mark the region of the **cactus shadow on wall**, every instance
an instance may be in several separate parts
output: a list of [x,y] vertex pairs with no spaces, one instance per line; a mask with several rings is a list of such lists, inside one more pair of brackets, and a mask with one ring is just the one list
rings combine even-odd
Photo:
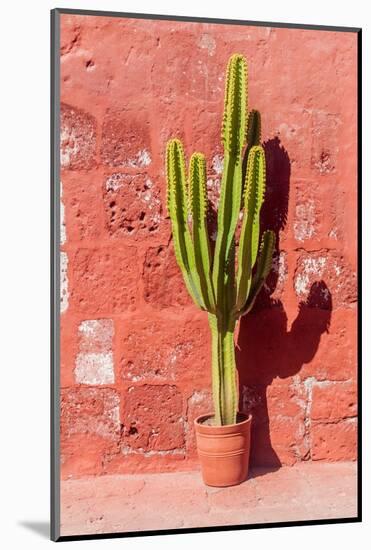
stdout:
[[[318,281],[312,285],[307,300],[299,304],[296,318],[288,331],[287,315],[281,301],[272,296],[279,284],[279,269],[273,269],[262,290],[251,313],[241,318],[236,351],[236,360],[238,368],[241,400],[240,409],[253,412],[251,464],[255,466],[262,466],[272,470],[279,468],[282,464],[271,443],[270,424],[267,400],[267,389],[275,378],[285,379],[298,373],[304,364],[310,362],[316,354],[322,334],[329,329],[331,316],[332,304],[331,295],[324,281]],[[266,198],[261,215],[262,229],[271,228],[276,232],[276,247],[275,255],[277,267],[280,250],[280,233],[285,227],[287,219],[290,178],[290,160],[287,152],[277,137],[263,144],[266,156],[267,176]],[[304,449],[299,451],[298,459],[309,459],[309,452]],[[289,440],[287,433],[291,425],[290,421],[282,438]]]

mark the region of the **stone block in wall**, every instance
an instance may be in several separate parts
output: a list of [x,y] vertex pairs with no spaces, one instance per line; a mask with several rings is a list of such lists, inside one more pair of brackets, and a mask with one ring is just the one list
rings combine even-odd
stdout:
[[123,312],[135,304],[137,293],[137,282],[138,278],[137,265],[137,253],[134,247],[120,245],[116,247],[109,246],[97,248],[79,248],[74,254],[72,260],[73,279],[71,292],[71,301],[75,310],[85,314],[107,314]]
[[193,303],[185,286],[182,274],[176,261],[172,242],[168,245],[161,245],[157,247],[152,247],[147,250],[144,262],[143,271],[144,293],[144,300],[157,308],[161,309],[170,307],[187,306]]
[[336,422],[347,418],[351,418],[357,416],[357,388],[354,380],[336,382],[326,381],[314,385],[312,392],[311,417],[312,421],[332,422]]
[[63,177],[63,193],[64,215],[65,230],[67,237],[67,244],[83,241],[89,242],[98,240],[104,238],[104,206],[102,200],[102,175],[100,169],[87,172],[83,171],[72,171],[64,172]]
[[311,429],[312,460],[339,461],[356,460],[357,456],[357,418],[349,418],[335,423],[321,422],[312,424]]
[[61,103],[60,136],[60,161],[62,169],[77,170],[85,170],[93,168],[95,164],[97,124],[95,118],[90,114],[78,108]]
[[184,383],[195,379],[199,381],[207,381],[210,375],[211,365],[209,329],[207,319],[203,319],[193,315],[186,318],[179,316],[164,316],[159,313],[149,316],[138,316],[125,319],[119,324],[118,335],[120,363],[120,377],[124,381],[155,383],[170,382]]
[[79,342],[79,352],[76,357],[75,366],[75,378],[76,382],[81,384],[98,385],[113,384],[115,380],[113,350],[112,352],[114,327],[112,319],[100,319],[96,320],[86,320],[81,323],[78,328]]
[[103,191],[103,200],[105,212],[105,222],[109,235],[116,237],[129,237],[135,240],[156,236],[164,225],[164,216],[161,198],[161,191],[157,183],[146,174],[130,174],[117,172],[105,176]]
[[131,110],[108,110],[103,121],[102,132],[101,157],[103,164],[113,167],[127,167],[135,169],[145,169],[151,164],[152,158],[150,148],[150,127],[148,114],[141,109],[135,109]]
[[[357,299],[357,287],[356,272],[339,251],[323,249],[318,251],[309,252],[303,251],[298,258],[297,265],[294,277],[294,289],[298,297],[303,301],[308,298],[312,285],[322,280],[326,286],[322,289],[323,295],[321,303],[313,303],[314,307],[323,307],[323,304],[329,304],[325,307],[335,308],[340,307],[352,307],[355,303]],[[327,299],[331,298],[331,303]]]
[[[294,349],[298,350],[298,354],[305,358],[300,369],[300,376],[303,379],[314,376],[317,381],[345,381],[356,377],[357,367],[356,333],[357,327],[357,314],[355,309],[347,308],[340,308],[332,311],[316,308],[306,308],[306,317],[292,329],[293,333],[293,342],[297,343]],[[305,345],[308,349],[305,354]]]
[[122,410],[123,433],[122,444],[122,453],[136,452],[145,453],[152,452],[175,451],[184,448],[184,432],[183,401],[182,394],[176,386],[167,384],[157,385],[145,384],[141,385],[131,386],[123,397]]
[[120,398],[118,392],[111,388],[71,387],[61,389],[61,461],[62,477],[69,475],[98,474],[102,468],[102,463],[106,455],[118,453],[120,437]]
[[259,385],[255,386],[243,386],[241,398],[243,410],[253,415],[252,428],[252,439],[251,464],[292,465],[298,461],[307,459],[310,454],[309,434],[307,428],[307,410],[308,402],[305,387],[298,386],[296,379],[290,378],[282,380],[276,379],[267,387]]

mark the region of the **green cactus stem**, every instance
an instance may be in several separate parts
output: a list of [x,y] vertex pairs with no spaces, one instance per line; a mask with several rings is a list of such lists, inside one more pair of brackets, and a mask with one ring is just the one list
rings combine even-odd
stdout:
[[[276,237],[272,231],[265,231],[260,240],[260,214],[265,192],[265,161],[264,148],[260,145],[261,133],[261,114],[255,110],[248,112],[247,99],[247,62],[243,55],[235,54],[229,59],[226,76],[224,109],[221,136],[224,149],[224,161],[217,224],[217,236],[214,251],[212,255],[207,226],[208,200],[206,182],[206,163],[204,155],[198,152],[191,155],[187,179],[183,146],[179,139],[168,140],[166,155],[167,207],[171,222],[175,255],[187,288],[195,304],[208,313],[212,345],[212,388],[215,425],[235,424],[237,417],[239,394],[235,358],[234,335],[237,320],[251,310],[270,270]],[[236,242],[236,231],[242,210],[242,223],[238,246]]]

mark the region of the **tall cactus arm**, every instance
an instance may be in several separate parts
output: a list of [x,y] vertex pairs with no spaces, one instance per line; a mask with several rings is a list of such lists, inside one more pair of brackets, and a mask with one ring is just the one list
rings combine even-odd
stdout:
[[189,208],[192,218],[192,225],[195,265],[200,279],[200,289],[203,301],[208,312],[215,313],[215,303],[213,287],[211,277],[211,256],[209,239],[207,229],[207,207],[208,209],[206,182],[206,164],[204,155],[200,153],[194,153],[191,157],[190,161],[189,176]]
[[231,249],[240,210],[242,186],[242,172],[241,151],[245,143],[247,122],[247,64],[243,56],[236,54],[231,57],[228,66],[225,93],[225,102],[222,129],[222,140],[224,144],[224,161],[220,200],[218,211],[218,226],[213,268],[213,281],[218,311],[225,315],[229,314],[224,291],[228,276],[225,270],[225,266],[231,255]]
[[264,232],[262,237],[258,259],[255,273],[253,277],[250,292],[246,303],[239,313],[239,315],[245,315],[251,310],[255,302],[255,300],[261,289],[271,269],[272,264],[272,260],[275,244],[275,235],[273,231],[269,230]]
[[254,146],[260,144],[261,136],[261,116],[259,110],[251,110],[249,114],[248,120],[247,133],[247,148],[249,149]]
[[246,140],[247,142],[243,158],[242,169],[242,182],[245,182],[248,155],[251,148],[252,147],[260,144],[261,136],[261,116],[259,111],[255,110],[251,110],[248,117],[247,134]]
[[228,63],[225,87],[224,109],[223,116],[221,137],[225,150],[235,156],[239,156],[246,141],[247,121],[248,116],[247,111],[247,63],[245,58],[239,54],[233,54]]
[[185,163],[183,147],[181,141],[177,139],[172,139],[167,143],[166,160],[167,190],[167,208],[171,221],[175,255],[178,264],[181,270],[188,291],[196,305],[201,308],[205,309],[200,290],[200,284],[196,268],[192,241],[188,224],[188,215],[187,204],[188,200],[187,193],[185,171]]
[[264,149],[260,146],[253,146],[250,150],[248,158],[244,196],[244,212],[238,254],[237,291],[236,310],[239,311],[244,305],[248,297],[251,283],[252,273],[256,260],[259,242],[260,221],[260,211],[263,203],[265,190],[265,162]]

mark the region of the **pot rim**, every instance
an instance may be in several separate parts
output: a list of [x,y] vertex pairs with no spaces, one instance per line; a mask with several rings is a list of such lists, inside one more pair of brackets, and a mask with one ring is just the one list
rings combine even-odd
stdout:
[[238,412],[237,414],[242,416],[245,418],[241,421],[236,423],[231,424],[219,425],[203,425],[199,420],[209,418],[215,416],[215,414],[213,413],[206,413],[200,415],[194,419],[194,424],[198,426],[209,428],[211,429],[216,428],[220,430],[220,428],[228,428],[242,426],[252,421],[252,415],[251,413],[247,414],[239,411]]

